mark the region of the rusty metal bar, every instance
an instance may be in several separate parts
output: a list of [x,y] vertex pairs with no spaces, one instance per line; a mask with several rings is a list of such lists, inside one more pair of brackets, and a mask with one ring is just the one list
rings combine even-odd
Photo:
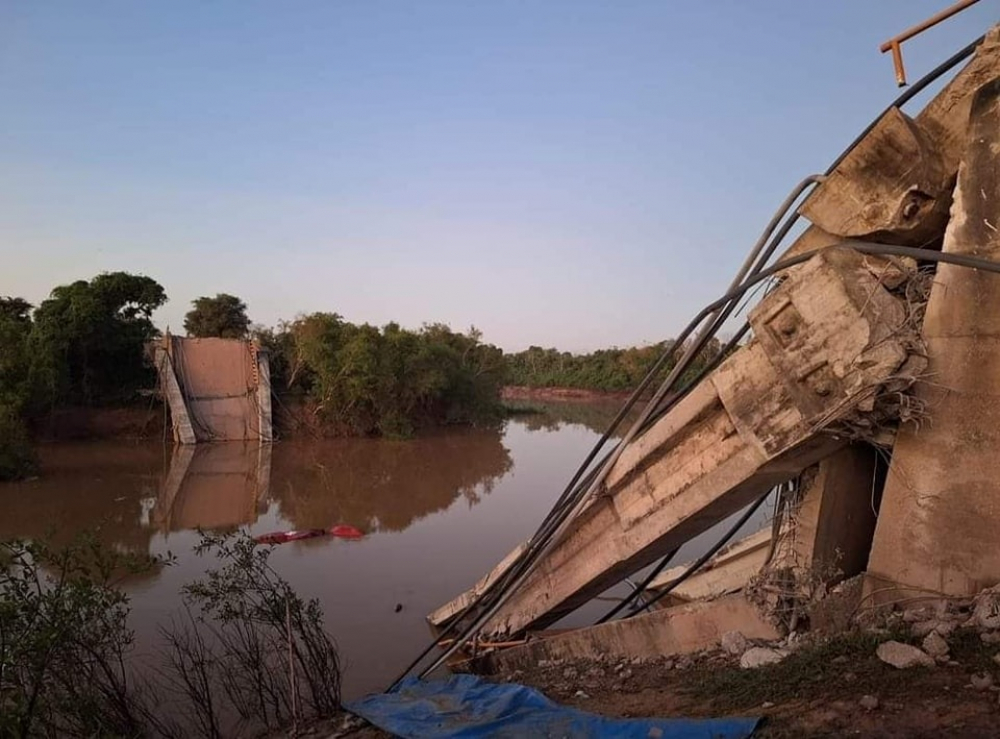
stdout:
[[903,62],[901,47],[902,43],[977,3],[980,0],[962,0],[883,43],[879,48],[881,54],[891,51],[898,86],[902,87],[907,84]]

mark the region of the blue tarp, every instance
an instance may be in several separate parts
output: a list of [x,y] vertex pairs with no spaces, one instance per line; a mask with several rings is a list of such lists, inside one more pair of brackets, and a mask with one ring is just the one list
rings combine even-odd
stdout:
[[759,722],[759,718],[681,719],[613,719],[558,705],[534,689],[519,685],[490,683],[473,675],[459,674],[445,680],[421,680],[407,677],[394,692],[372,695],[344,706],[348,711],[393,734],[408,739],[472,739],[480,737],[554,737],[570,739],[597,737],[616,739],[744,739],[751,735]]

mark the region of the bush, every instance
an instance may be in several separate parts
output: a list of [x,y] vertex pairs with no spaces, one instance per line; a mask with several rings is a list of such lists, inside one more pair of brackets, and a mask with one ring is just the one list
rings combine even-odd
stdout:
[[134,737],[245,736],[297,727],[300,722],[331,717],[340,710],[340,674],[336,648],[322,627],[324,617],[317,601],[303,601],[268,564],[269,550],[243,534],[204,538],[196,551],[214,555],[222,564],[182,590],[184,610],[180,618],[160,632],[166,641],[154,682],[132,663],[134,635],[128,626],[129,600],[121,586],[124,579],[173,561],[107,549],[91,536],[83,536],[67,547],[58,550],[43,542],[0,541],[0,737]]
[[345,322],[338,314],[314,313],[283,326],[280,332],[257,332],[270,350],[277,378],[289,390],[302,392],[315,404],[316,414],[342,433],[405,438],[423,427],[450,424],[475,424],[495,421],[501,418],[500,392],[504,379],[503,353],[498,347],[482,343],[478,330],[460,334],[441,324],[430,324],[415,332],[391,323],[382,328]]
[[10,407],[0,406],[0,482],[21,480],[37,473],[38,469],[38,460],[30,441],[23,420]]
[[195,728],[204,736],[242,735],[297,727],[301,721],[330,718],[340,709],[340,671],[336,647],[323,628],[323,613],[317,600],[303,601],[267,562],[272,548],[259,546],[246,533],[237,535],[204,535],[195,552],[213,556],[223,564],[219,569],[209,569],[204,579],[183,587],[184,615],[160,631],[167,645],[163,675],[167,689],[180,699],[189,728]]
[[154,560],[104,549],[92,538],[86,537],[57,552],[44,543],[16,541],[0,542],[0,736],[139,736],[154,719],[128,678],[125,659],[133,643],[133,633],[127,628],[128,599],[118,586],[118,578],[153,567]]

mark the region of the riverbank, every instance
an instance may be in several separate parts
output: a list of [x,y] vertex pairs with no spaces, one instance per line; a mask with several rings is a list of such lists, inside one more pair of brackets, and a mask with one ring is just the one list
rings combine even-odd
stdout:
[[506,402],[532,400],[547,402],[576,402],[591,403],[597,401],[623,401],[629,397],[630,392],[617,392],[564,387],[504,386],[501,392],[501,400]]
[[[158,398],[128,406],[106,407],[62,407],[30,420],[28,426],[32,440],[38,443],[85,441],[139,440],[172,437],[169,412]],[[323,421],[317,412],[316,405],[297,396],[276,396],[273,408],[273,418],[277,437],[283,440],[357,437],[334,425]],[[504,404],[514,403],[513,410],[518,411],[517,404],[527,401],[574,404],[619,403],[628,397],[627,393],[597,391],[572,388],[535,388],[512,386],[503,388],[501,399]],[[427,432],[434,429],[424,428],[417,431]]]
[[[998,689],[992,682],[998,667],[994,657],[997,647],[983,641],[976,629],[957,630],[948,637],[950,655],[936,666],[898,669],[882,661],[875,652],[879,644],[897,638],[918,644],[921,640],[902,631],[860,630],[823,640],[789,646],[791,653],[778,663],[745,670],[740,665],[741,655],[719,650],[672,659],[580,661],[546,660],[528,669],[495,675],[491,679],[534,687],[558,703],[608,717],[682,717],[761,716],[765,720],[754,736],[763,739],[846,736],[904,738],[949,736],[978,738],[997,737]],[[365,739],[391,736],[369,725],[353,730],[321,734]]]

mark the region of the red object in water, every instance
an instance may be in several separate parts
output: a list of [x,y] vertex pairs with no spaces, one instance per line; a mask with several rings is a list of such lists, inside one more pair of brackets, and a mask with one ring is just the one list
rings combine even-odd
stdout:
[[329,530],[329,534],[336,537],[348,539],[359,539],[364,537],[364,532],[352,526],[343,524],[334,526]]
[[308,529],[306,530],[296,530],[285,532],[277,532],[260,535],[255,538],[255,542],[263,544],[280,544],[288,542],[324,536],[327,532],[322,529]]

